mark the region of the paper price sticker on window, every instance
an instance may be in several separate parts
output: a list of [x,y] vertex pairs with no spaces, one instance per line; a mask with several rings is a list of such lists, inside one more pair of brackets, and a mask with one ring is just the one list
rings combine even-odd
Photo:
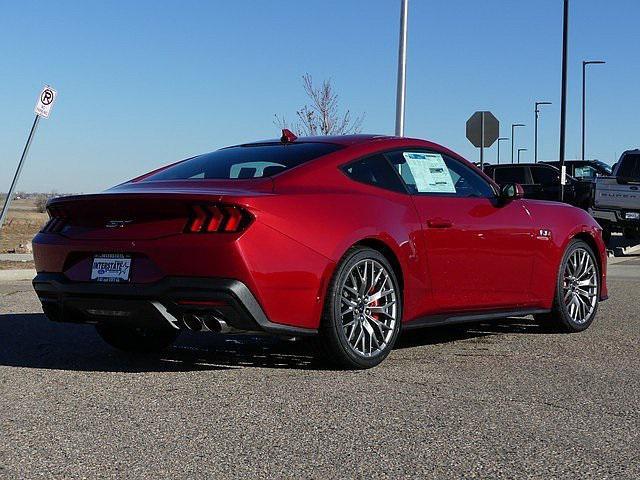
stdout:
[[416,188],[419,193],[457,193],[452,180],[450,172],[441,154],[420,152],[404,152],[403,155],[416,182]]

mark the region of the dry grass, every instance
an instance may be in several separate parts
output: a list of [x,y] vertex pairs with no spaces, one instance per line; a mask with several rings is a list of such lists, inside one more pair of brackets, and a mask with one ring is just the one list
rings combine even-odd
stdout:
[[4,253],[10,250],[18,248],[20,244],[25,244],[30,243],[35,235],[47,221],[48,217],[47,213],[38,213],[36,206],[36,199],[27,199],[13,201],[4,225],[0,231],[0,253]]
[[0,270],[7,270],[30,269],[36,269],[33,261],[22,262],[8,261],[0,261]]

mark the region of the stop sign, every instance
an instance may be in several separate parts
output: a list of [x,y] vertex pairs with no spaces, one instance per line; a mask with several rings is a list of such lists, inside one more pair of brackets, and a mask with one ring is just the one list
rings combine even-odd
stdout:
[[[484,147],[490,147],[499,138],[499,122],[495,116],[489,111],[477,111],[469,118],[466,124],[466,135],[468,139],[474,146],[479,148]],[[484,122],[484,143],[482,138],[483,124]]]

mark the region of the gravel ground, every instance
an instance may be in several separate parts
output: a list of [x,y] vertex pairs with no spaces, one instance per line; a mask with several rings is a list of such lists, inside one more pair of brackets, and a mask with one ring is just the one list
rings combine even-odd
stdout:
[[325,370],[307,355],[303,345],[257,337],[218,338],[212,335],[184,335],[170,352],[160,357],[126,357],[103,344],[90,326],[52,324],[45,319],[28,282],[0,283],[0,478],[360,478],[591,478],[640,479],[638,448],[640,441],[640,358],[638,349],[640,310],[636,299],[640,288],[640,259],[611,267],[611,300],[602,304],[598,320],[586,333],[570,335],[545,333],[529,319],[452,328],[441,328],[412,332],[402,338],[398,347],[380,367],[362,373]]

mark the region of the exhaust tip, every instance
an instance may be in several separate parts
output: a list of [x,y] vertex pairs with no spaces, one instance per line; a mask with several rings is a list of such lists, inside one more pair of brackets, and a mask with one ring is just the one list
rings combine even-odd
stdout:
[[211,315],[206,315],[202,320],[205,326],[211,331],[217,333],[227,333],[231,331],[231,329],[225,321],[215,316]]
[[203,323],[197,316],[193,315],[185,315],[183,319],[183,322],[187,329],[194,331],[201,331],[203,327]]

